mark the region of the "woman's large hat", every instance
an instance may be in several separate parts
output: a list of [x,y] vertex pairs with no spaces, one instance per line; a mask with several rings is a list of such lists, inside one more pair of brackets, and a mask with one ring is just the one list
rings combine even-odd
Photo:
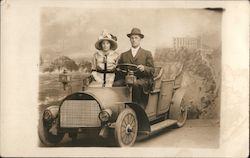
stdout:
[[142,38],[144,38],[144,35],[142,34],[140,29],[138,28],[134,28],[132,29],[130,34],[128,34],[126,35],[130,38],[131,35],[138,35]]
[[117,39],[116,36],[113,35],[108,33],[106,30],[104,30],[99,37],[97,42],[95,44],[95,48],[99,50],[102,50],[102,46],[101,45],[102,41],[106,40],[110,42],[111,46],[110,49],[112,50],[116,50],[117,48],[117,41],[116,43]]

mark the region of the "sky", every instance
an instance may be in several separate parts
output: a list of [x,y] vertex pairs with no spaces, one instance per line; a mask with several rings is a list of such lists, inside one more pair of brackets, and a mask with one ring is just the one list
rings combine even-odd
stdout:
[[218,48],[221,44],[221,28],[222,12],[218,12],[202,9],[180,9],[158,8],[121,8],[117,9],[113,8],[53,8],[48,7],[41,10],[41,40],[40,44],[41,56],[46,60],[50,60],[62,55],[68,56],[74,59],[83,58],[91,58],[96,51],[94,46],[101,32],[105,29],[118,37],[118,48],[116,51],[119,53],[126,51],[130,48],[130,43],[129,39],[126,35],[130,32],[133,27],[139,27],[145,36],[140,45],[145,49],[149,50],[154,54],[156,48],[173,47],[173,37],[195,37],[202,36],[206,45],[212,48]]

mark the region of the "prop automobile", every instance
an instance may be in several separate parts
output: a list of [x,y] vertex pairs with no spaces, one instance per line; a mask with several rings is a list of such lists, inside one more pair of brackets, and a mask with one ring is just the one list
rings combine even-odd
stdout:
[[[56,145],[61,141],[66,133],[74,140],[76,140],[78,133],[87,133],[93,130],[98,131],[97,137],[101,137],[106,138],[110,137],[114,138],[117,146],[132,146],[135,142],[138,135],[140,134],[148,136],[162,129],[172,125],[179,127],[183,126],[187,117],[187,107],[184,103],[183,98],[185,94],[185,88],[181,86],[181,71],[176,75],[174,79],[163,80],[163,76],[164,70],[160,67],[155,68],[154,82],[153,87],[149,95],[148,103],[145,109],[132,101],[132,86],[136,81],[134,74],[137,70],[137,66],[132,64],[121,64],[116,67],[117,71],[121,71],[126,74],[126,87],[88,87],[81,91],[72,93],[64,98],[59,105],[50,106],[44,110],[39,125],[39,137],[42,143],[49,145]],[[65,85],[70,82],[70,78],[66,73],[59,76],[59,81]]]

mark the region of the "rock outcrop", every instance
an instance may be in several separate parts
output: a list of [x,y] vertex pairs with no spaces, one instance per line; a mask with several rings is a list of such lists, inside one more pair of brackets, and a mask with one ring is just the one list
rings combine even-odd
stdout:
[[177,73],[182,65],[182,73],[183,77],[182,81],[188,88],[187,92],[185,96],[185,101],[189,106],[189,111],[188,118],[213,118],[218,117],[219,113],[218,109],[219,103],[219,96],[221,73],[220,69],[221,69],[220,61],[221,61],[220,53],[220,49],[214,50],[209,53],[196,49],[185,49],[183,48],[179,49],[165,48],[157,49],[155,55],[155,61],[156,65],[158,65],[169,68],[167,65],[173,65],[170,67],[171,71]]
[[45,72],[52,72],[57,71],[62,72],[60,71],[67,69],[65,70],[72,71],[77,71],[79,68],[77,64],[76,65],[75,61],[66,56],[61,56],[57,58],[52,61],[51,63],[44,67],[42,71]]

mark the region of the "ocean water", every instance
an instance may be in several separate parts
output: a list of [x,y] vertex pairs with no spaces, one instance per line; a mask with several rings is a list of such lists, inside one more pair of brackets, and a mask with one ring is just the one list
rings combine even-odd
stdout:
[[57,72],[55,73],[40,73],[39,76],[39,104],[50,104],[54,102],[57,102],[61,100],[69,94],[73,92],[76,92],[82,90],[83,82],[83,81],[88,75],[87,73],[77,72],[71,72],[67,73],[71,76],[70,89],[69,87],[64,90],[64,87],[62,83],[60,82],[59,81],[59,74],[61,74]]

